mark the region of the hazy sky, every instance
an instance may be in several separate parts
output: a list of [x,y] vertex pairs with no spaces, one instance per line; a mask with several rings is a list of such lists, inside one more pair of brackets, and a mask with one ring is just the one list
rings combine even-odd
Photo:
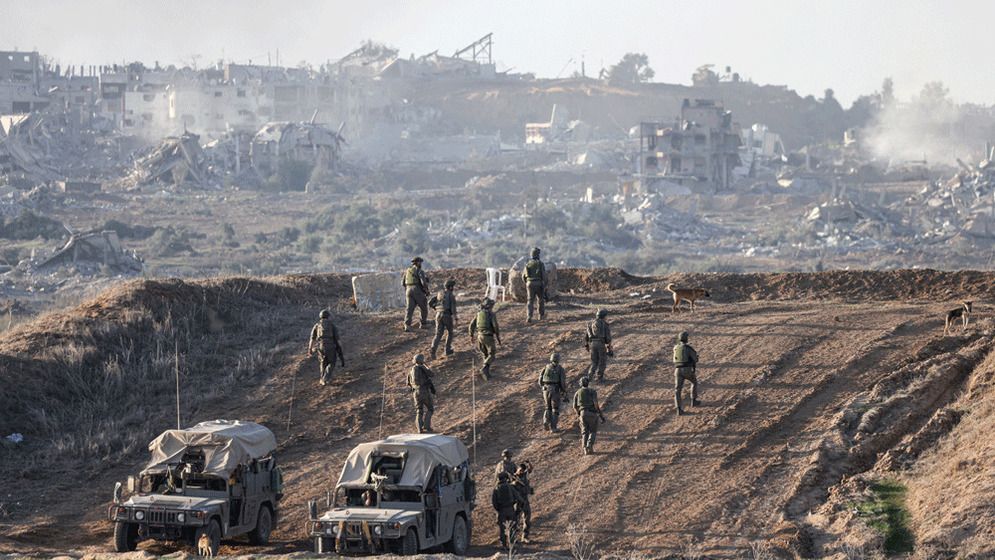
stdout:
[[94,64],[135,60],[178,64],[199,53],[201,66],[220,59],[264,63],[279,50],[281,63],[292,66],[303,60],[316,64],[341,57],[369,38],[395,46],[405,53],[425,54],[437,49],[447,55],[489,32],[494,32],[494,56],[500,68],[534,72],[542,77],[566,76],[579,67],[583,55],[589,76],[631,51],[647,52],[658,82],[689,83],[694,68],[706,62],[728,67],[759,83],[787,84],[801,93],[819,96],[829,86],[846,105],[857,95],[879,89],[883,77],[892,76],[900,98],[915,94],[926,81],[943,80],[956,100],[995,103],[995,72],[991,72],[991,26],[995,18],[995,2],[980,1],[874,0],[819,1],[785,0],[672,1],[668,0],[497,0],[415,1],[378,0],[340,1],[290,0],[0,0],[0,48],[36,49],[61,62]]

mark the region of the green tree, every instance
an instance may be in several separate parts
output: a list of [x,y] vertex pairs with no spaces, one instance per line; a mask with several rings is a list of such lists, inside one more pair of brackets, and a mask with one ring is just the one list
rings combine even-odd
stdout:
[[607,78],[610,83],[623,85],[640,83],[649,81],[655,76],[655,72],[649,65],[648,56],[644,53],[626,53],[619,62],[609,68]]

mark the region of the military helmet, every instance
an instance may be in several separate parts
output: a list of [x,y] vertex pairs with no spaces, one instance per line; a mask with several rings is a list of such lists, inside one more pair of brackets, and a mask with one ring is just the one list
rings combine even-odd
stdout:
[[505,482],[509,480],[509,474],[503,471],[498,474],[498,477],[497,477],[499,481]]
[[502,451],[502,456],[507,457],[511,457],[512,455],[512,450],[507,448]]
[[480,305],[482,309],[487,309],[493,306],[494,302],[490,298],[486,297],[482,300]]
[[678,340],[681,342],[687,342],[689,337],[689,333],[686,331],[682,331],[678,336]]
[[330,317],[330,312],[326,309],[322,309],[319,314],[319,318],[324,319],[326,319]]
[[589,377],[585,376],[583,376],[580,381],[582,387],[588,387],[590,382]]
[[451,288],[455,286],[456,284],[456,280],[452,278],[450,278],[446,280],[445,285],[446,288]]
[[541,252],[540,248],[536,247],[533,247],[531,251],[531,257],[534,258],[538,258]]
[[597,310],[596,317],[599,318],[604,318],[608,315],[608,311],[606,309],[600,308]]
[[412,257],[411,261],[413,264],[420,263],[424,261],[424,259],[419,256],[417,256],[413,258]]
[[419,364],[423,364],[425,359],[424,355],[422,354],[416,354],[413,360],[415,365]]
[[559,363],[559,362],[561,358],[560,354],[557,352],[553,352],[550,356],[550,362],[553,363]]

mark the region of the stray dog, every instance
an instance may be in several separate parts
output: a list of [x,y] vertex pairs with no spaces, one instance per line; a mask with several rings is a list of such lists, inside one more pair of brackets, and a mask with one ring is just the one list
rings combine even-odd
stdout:
[[676,288],[674,282],[667,285],[666,289],[673,294],[673,302],[672,312],[677,312],[681,301],[687,301],[690,305],[690,311],[694,312],[695,306],[695,300],[703,298],[709,298],[710,294],[708,290],[703,288]]
[[210,539],[207,533],[202,533],[199,538],[197,543],[198,555],[204,557],[213,557]]
[[946,314],[946,318],[945,322],[944,335],[946,335],[956,320],[961,318],[963,330],[967,328],[969,321],[969,317],[973,310],[973,301],[966,301],[961,303],[960,307],[950,310]]

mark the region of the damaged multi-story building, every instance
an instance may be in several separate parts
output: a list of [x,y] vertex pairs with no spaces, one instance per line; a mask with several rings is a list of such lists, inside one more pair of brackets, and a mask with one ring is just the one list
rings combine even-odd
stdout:
[[722,104],[713,100],[697,99],[684,99],[679,117],[675,122],[645,121],[640,123],[640,141],[637,176],[643,188],[650,191],[661,182],[675,183],[693,188],[696,186],[717,191],[728,190],[732,183],[733,169],[741,163],[739,152],[742,143],[738,124],[732,120],[732,113],[724,109]]

